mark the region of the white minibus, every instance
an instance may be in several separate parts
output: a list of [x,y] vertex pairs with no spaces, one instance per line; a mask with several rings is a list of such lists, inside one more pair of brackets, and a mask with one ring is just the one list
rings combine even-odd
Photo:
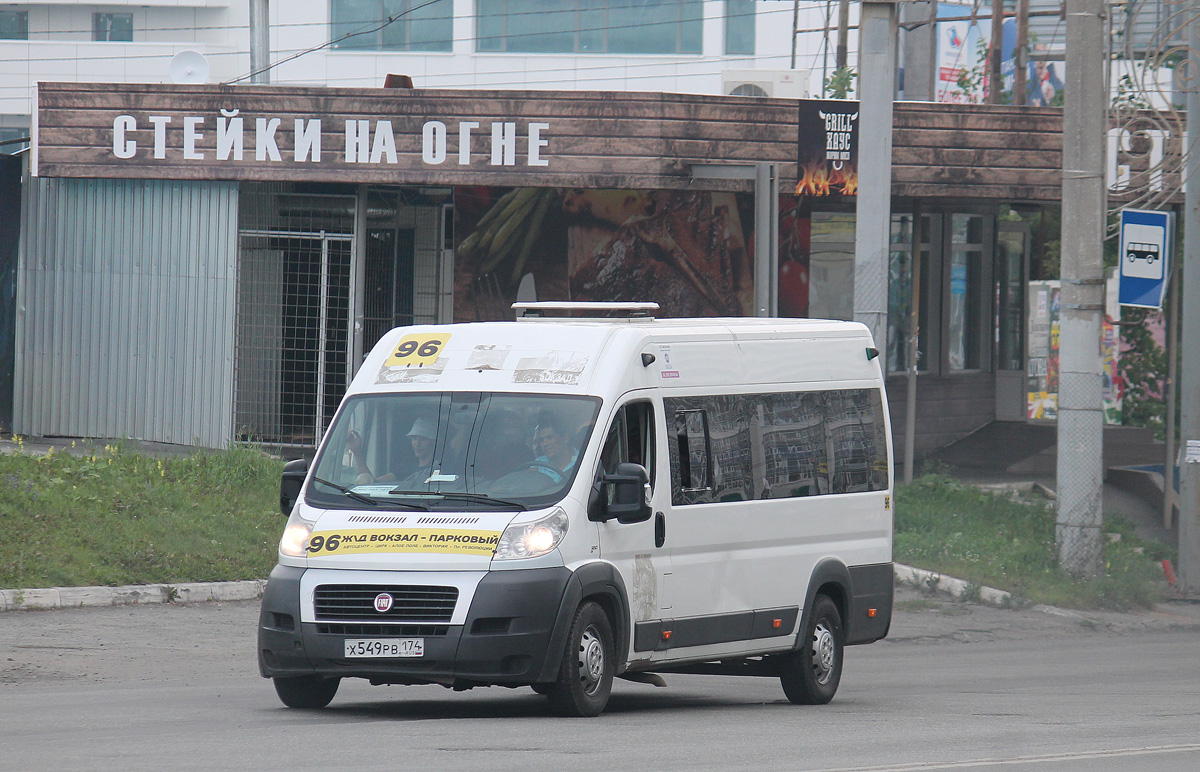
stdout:
[[281,486],[281,507],[289,517],[262,602],[258,641],[259,668],[288,707],[319,708],[331,702],[342,678],[363,678],[372,684],[533,687],[562,715],[593,716],[606,708],[614,678],[662,684],[661,673],[775,676],[793,704],[826,704],[838,689],[845,645],[870,643],[887,635],[892,611],[892,444],[880,357],[866,326],[852,322],[762,318],[654,319],[653,304],[530,304],[516,321],[397,328],[384,335],[358,371],[314,456],[288,463]]

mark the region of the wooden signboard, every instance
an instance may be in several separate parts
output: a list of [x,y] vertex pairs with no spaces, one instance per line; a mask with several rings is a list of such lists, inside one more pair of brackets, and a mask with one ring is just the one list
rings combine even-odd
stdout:
[[[748,180],[692,179],[693,164],[778,163],[782,190],[792,191],[797,185],[801,104],[798,100],[652,93],[308,88],[259,86],[40,83],[33,152],[34,174],[51,177],[338,182],[445,186],[476,185],[584,188],[750,190]],[[1057,201],[1061,194],[1062,110],[1055,108],[897,102],[894,113],[892,193],[897,197],[960,203]],[[1134,200],[1148,190],[1165,191],[1163,201],[1178,199],[1179,130],[1144,130],[1125,122],[1115,145],[1122,188],[1110,192],[1110,201]]]
[[746,187],[741,181],[692,183],[689,169],[693,163],[771,161],[794,165],[796,101],[642,93],[293,88],[264,86],[130,85],[39,83],[36,173],[43,176],[274,181],[323,181],[429,185],[493,185],[673,189]]

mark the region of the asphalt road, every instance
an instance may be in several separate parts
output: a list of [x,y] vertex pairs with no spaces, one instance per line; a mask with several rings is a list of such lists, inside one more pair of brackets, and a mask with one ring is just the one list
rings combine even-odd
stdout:
[[254,657],[256,602],[0,613],[0,770],[159,772],[174,770],[512,770],[521,772],[607,770],[900,770],[1156,771],[1200,770],[1200,608],[1177,605],[1152,614],[1053,615],[1037,610],[1003,610],[920,597],[904,590],[889,640],[849,650],[840,692],[831,705],[817,708],[790,706],[775,679],[667,676],[667,689],[618,681],[608,711],[596,720],[550,717],[543,699],[530,690],[480,689],[458,694],[438,687],[373,687],[349,680],[325,711],[307,712],[283,709],[268,682],[258,677]]

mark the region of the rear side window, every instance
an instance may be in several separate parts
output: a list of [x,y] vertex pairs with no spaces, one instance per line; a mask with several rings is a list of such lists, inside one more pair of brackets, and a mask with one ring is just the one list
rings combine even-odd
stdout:
[[664,402],[673,435],[670,450],[673,503],[677,505],[755,499],[799,497],[884,490],[889,486],[890,473],[882,397],[876,388],[808,392],[668,398]]

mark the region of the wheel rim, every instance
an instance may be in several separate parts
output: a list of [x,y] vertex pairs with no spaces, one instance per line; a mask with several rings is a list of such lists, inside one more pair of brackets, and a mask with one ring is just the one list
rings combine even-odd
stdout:
[[589,694],[594,693],[598,688],[602,679],[605,667],[605,654],[603,645],[597,630],[594,626],[589,626],[583,633],[580,640],[578,661],[579,675],[584,691]]
[[816,627],[813,638],[812,659],[814,674],[817,682],[824,685],[828,683],[832,677],[836,664],[837,655],[835,638],[826,620],[821,620]]

